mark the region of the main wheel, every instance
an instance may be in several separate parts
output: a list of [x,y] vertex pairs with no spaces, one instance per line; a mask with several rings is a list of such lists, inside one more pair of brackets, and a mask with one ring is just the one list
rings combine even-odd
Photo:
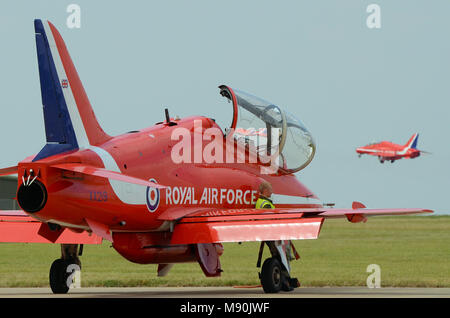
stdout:
[[58,294],[63,294],[67,293],[69,289],[69,285],[67,281],[71,273],[67,273],[67,267],[74,262],[68,260],[60,259],[56,259],[52,264],[50,270],[49,276],[50,286],[53,293]]
[[300,286],[300,284],[297,278],[292,278],[286,273],[281,277],[283,277],[282,286],[282,290],[285,291],[289,292],[294,290],[295,288]]
[[282,267],[278,259],[272,257],[265,260],[262,267],[261,274],[261,282],[263,289],[265,293],[277,293],[281,290],[282,286]]

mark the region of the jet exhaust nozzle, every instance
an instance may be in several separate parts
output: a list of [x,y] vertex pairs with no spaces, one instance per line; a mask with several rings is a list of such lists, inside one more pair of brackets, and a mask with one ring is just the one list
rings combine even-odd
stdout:
[[25,211],[30,213],[34,213],[40,211],[45,205],[47,201],[47,192],[46,188],[44,184],[38,180],[36,180],[30,184],[26,185],[27,184],[22,184],[19,188],[17,194],[17,200],[21,208]]

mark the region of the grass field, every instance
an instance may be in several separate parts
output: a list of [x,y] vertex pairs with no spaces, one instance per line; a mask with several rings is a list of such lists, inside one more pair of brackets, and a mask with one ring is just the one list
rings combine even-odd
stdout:
[[[369,264],[378,264],[381,269],[381,287],[450,287],[450,216],[404,216],[402,217],[378,217],[370,218],[367,223],[352,224],[342,219],[326,220],[318,240],[295,241],[294,243],[302,258],[292,263],[293,270],[292,277],[298,277],[303,286],[365,286],[368,275],[366,269]],[[130,263],[117,254],[108,241],[98,246],[85,246],[82,260],[81,287],[98,286],[113,287],[122,286],[214,286],[259,285],[256,263],[259,243],[227,243],[221,261],[223,272],[221,278],[205,278],[197,263],[176,264],[167,276],[160,278],[156,276],[157,265],[142,265]],[[32,244],[18,244],[1,243],[0,248],[0,287],[48,287],[48,275],[51,262],[60,256],[60,245]],[[267,247],[263,258],[270,257]]]

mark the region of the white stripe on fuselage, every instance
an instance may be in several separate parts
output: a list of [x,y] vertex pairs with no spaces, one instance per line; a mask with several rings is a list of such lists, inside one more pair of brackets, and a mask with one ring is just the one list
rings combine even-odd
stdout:
[[[379,157],[386,158],[390,158],[393,156],[402,155],[406,153],[406,150],[404,153],[396,151],[384,150],[366,149],[364,149],[360,151],[362,151],[374,153],[377,153],[378,158]],[[362,154],[364,153],[359,153]]]
[[374,152],[387,153],[393,154],[397,154],[397,151],[385,150],[368,149],[367,149],[361,149],[360,151]]
[[69,115],[75,134],[79,148],[83,149],[90,145],[86,134],[82,120],[79,113],[78,108],[73,95],[72,88],[68,79],[64,68],[50,27],[47,20],[43,24],[48,41],[52,56],[56,69],[58,76],[58,82],[60,86],[62,79],[66,79],[69,83],[68,88],[63,88],[61,87],[67,107]]
[[[128,183],[110,179],[108,179],[114,192],[119,199],[126,204],[139,205],[146,205],[146,191],[147,187]],[[273,194],[272,198],[276,204],[322,204],[320,200],[315,198],[311,198],[278,194]],[[89,146],[88,149],[96,153],[102,161],[105,169],[121,173],[121,172],[115,160],[107,151],[102,148],[93,146]]]
[[[146,205],[146,191],[147,187],[145,186],[129,183],[118,181],[119,180],[108,179],[115,194],[122,202],[126,204],[137,205]],[[119,168],[113,157],[105,150],[99,147],[89,146],[88,149],[96,153],[101,159],[106,170],[122,173]]]

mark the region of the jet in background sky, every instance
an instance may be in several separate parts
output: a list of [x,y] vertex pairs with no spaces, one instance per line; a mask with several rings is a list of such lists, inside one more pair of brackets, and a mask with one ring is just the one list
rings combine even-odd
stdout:
[[422,153],[429,153],[424,151],[417,149],[417,145],[419,133],[415,133],[408,141],[405,145],[401,145],[392,143],[393,142],[383,141],[378,143],[374,143],[361,147],[359,147],[355,150],[360,158],[363,154],[378,156],[380,162],[383,163],[387,160],[392,162],[392,163],[396,160],[404,158],[411,159],[418,157]]

